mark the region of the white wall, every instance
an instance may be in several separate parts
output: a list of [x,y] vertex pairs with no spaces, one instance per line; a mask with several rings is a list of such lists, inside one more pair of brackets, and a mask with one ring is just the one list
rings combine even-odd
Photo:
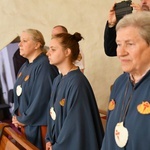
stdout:
[[80,42],[85,58],[85,74],[89,80],[93,88],[97,101],[98,105],[103,109],[107,109],[107,102],[109,97],[110,91],[110,86],[114,81],[115,78],[122,72],[119,64],[117,58],[112,58],[108,57],[104,54],[103,41],[103,36],[105,24],[108,16],[108,12],[114,2],[110,0],[0,0],[0,16],[1,20],[0,27],[0,50],[16,36],[16,35],[21,33],[21,31],[27,28],[35,28],[39,30],[43,33],[47,45],[49,45],[50,36],[52,27],[56,25],[61,24],[67,27],[70,33],[80,32],[84,38],[84,41]]

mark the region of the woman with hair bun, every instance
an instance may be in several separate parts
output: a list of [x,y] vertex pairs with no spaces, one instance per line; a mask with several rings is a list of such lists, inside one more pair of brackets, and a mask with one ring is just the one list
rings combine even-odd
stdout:
[[75,33],[72,35],[67,33],[57,34],[57,35],[53,36],[50,42],[50,48],[47,54],[51,64],[56,66],[60,70],[61,74],[56,77],[53,84],[51,97],[49,105],[48,120],[48,124],[46,140],[46,150],[88,150],[100,150],[103,137],[104,133],[97,106],[95,98],[93,91],[89,82],[82,72],[81,72],[79,68],[72,63],[77,59],[80,52],[79,45],[79,41],[83,38],[80,33]]

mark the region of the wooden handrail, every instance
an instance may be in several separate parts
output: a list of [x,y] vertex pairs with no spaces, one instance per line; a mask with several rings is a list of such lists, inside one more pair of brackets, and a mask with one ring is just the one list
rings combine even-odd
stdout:
[[[1,131],[3,127],[4,129],[2,135],[1,139],[0,140],[0,148],[2,144],[3,145],[3,149],[1,150],[9,150],[12,149],[14,150],[21,149],[19,148],[21,145],[22,149],[27,150],[39,150],[38,148],[31,143],[20,134],[16,132],[10,127],[6,127],[4,128],[4,126],[9,125],[5,123],[0,123],[0,129]],[[7,147],[9,147],[10,145],[11,147],[10,149]],[[12,148],[13,145],[14,147],[14,149]],[[5,144],[5,149],[4,147]]]

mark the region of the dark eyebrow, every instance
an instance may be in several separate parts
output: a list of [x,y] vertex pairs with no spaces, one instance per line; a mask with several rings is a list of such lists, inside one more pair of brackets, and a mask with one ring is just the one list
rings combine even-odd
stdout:
[[50,46],[50,48],[56,48],[54,46]]

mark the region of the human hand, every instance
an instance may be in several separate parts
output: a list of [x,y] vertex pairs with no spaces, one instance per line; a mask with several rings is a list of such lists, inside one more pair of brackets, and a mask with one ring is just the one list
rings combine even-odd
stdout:
[[133,3],[129,6],[133,7],[134,10],[138,11],[142,11],[142,6],[141,8],[140,4],[135,3],[131,2]]
[[46,150],[52,150],[52,147],[51,142],[47,142],[46,145]]
[[26,125],[18,121],[16,116],[13,116],[12,119],[12,124],[14,124],[16,128],[22,128],[20,127],[24,126]]
[[16,117],[14,115],[12,118],[12,125],[13,123],[15,127],[18,128],[18,124],[16,122]]
[[114,7],[115,7],[115,2],[114,4],[110,10],[109,12],[108,21],[109,26],[112,27],[116,25],[117,21],[117,20]]

